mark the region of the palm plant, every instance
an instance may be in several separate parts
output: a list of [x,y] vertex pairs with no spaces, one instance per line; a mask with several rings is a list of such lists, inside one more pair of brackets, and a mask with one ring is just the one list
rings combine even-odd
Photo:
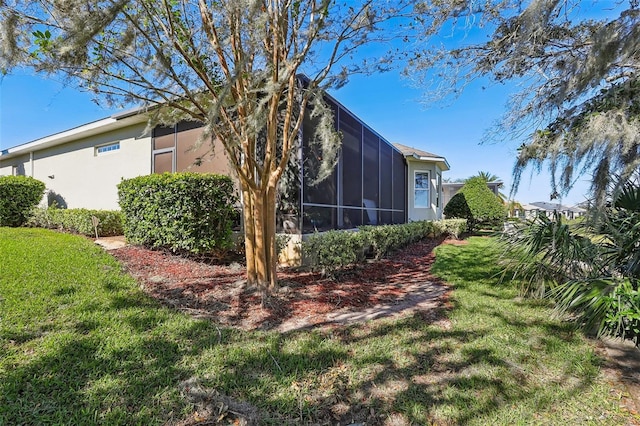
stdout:
[[610,335],[632,340],[640,346],[640,202],[640,186],[637,181],[628,181],[619,192],[612,194],[609,205],[575,228],[570,228],[557,213],[551,220],[543,215],[503,237],[504,250],[504,278],[510,275],[524,282],[523,291],[529,295],[550,297],[555,301],[558,311],[574,313],[587,329],[596,328],[599,335]]
[[496,175],[486,171],[479,171],[476,175],[471,177],[479,177],[486,181],[487,182],[491,182],[496,181],[501,179]]
[[551,219],[542,213],[534,219],[516,226],[513,232],[503,234],[502,239],[504,253],[502,257],[503,273],[503,278],[510,276],[514,279],[518,279],[522,284],[521,290],[523,294],[535,297],[543,297],[558,283],[567,281],[576,277],[585,278],[591,276],[594,264],[583,260],[595,255],[595,248],[593,244],[588,238],[575,234],[563,220],[562,214],[555,212]]
[[[523,205],[519,202],[515,200],[508,200],[506,203],[506,208],[508,213],[510,217],[518,217],[521,215],[520,214],[516,212],[522,212],[522,214],[524,213],[524,209]],[[501,196],[505,194],[500,193]]]

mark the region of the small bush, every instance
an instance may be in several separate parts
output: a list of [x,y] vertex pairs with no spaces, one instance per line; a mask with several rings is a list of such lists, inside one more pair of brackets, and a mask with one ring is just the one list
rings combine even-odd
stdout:
[[175,252],[185,251],[193,253],[205,253],[217,249],[226,249],[232,246],[231,230],[236,213],[234,206],[236,199],[233,182],[228,176],[193,173],[166,173],[138,177],[122,181],[118,186],[119,201],[124,217],[124,233],[129,242],[155,248],[165,248]]
[[24,176],[0,176],[0,226],[9,226],[16,227],[25,224],[29,217],[31,211],[41,200],[44,194],[46,184],[33,178]]
[[98,236],[102,237],[119,235],[123,235],[124,231],[123,226],[123,217],[120,211],[95,210],[81,209],[62,209],[52,207],[48,208],[37,208],[32,211],[32,215],[28,222],[29,226],[60,230],[90,236],[95,236],[95,231],[93,226],[92,217],[96,217],[99,221],[97,228]]
[[626,339],[631,340],[636,346],[640,347],[640,290],[633,288],[629,281],[627,281],[615,288],[611,295],[604,298],[604,303],[607,308],[601,333]]

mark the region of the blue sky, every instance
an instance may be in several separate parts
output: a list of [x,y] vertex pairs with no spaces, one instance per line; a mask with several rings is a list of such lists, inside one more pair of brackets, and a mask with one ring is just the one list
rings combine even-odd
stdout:
[[[410,85],[408,80],[400,76],[397,71],[384,74],[352,77],[346,86],[332,92],[335,97],[389,141],[402,143],[446,157],[452,169],[443,176],[453,179],[470,177],[480,171],[487,171],[500,177],[506,183],[505,194],[510,191],[512,169],[516,156],[515,150],[523,141],[480,144],[485,133],[504,113],[507,100],[514,87],[477,82],[468,86],[459,98],[444,105],[429,106],[420,101],[422,91]],[[91,96],[72,87],[65,87],[60,80],[19,70],[10,75],[0,76],[0,149],[4,149],[106,117],[115,112],[94,102]],[[548,171],[544,170],[539,174],[535,170],[525,173],[515,198],[521,202],[549,201],[550,188]],[[560,201],[564,204],[571,205],[583,201],[589,185],[584,177],[579,179],[572,191]],[[612,1],[597,2],[598,7],[581,9],[581,14],[614,14]],[[467,42],[484,36],[481,30],[476,29],[466,33]],[[446,37],[441,39],[445,44],[456,43],[454,39]],[[586,2],[592,7],[597,3]]]
[[[479,83],[469,86],[458,99],[444,106],[427,106],[420,101],[421,91],[410,86],[408,81],[394,72],[380,75],[352,77],[346,86],[331,93],[341,102],[387,139],[445,156],[451,165],[451,170],[444,175],[453,179],[467,177],[481,171],[488,171],[502,178],[508,189],[511,184],[511,174],[518,140],[512,143],[480,144],[485,131],[502,115],[509,92],[509,87],[488,85],[484,90]],[[106,117],[114,112],[95,103],[90,95],[63,85],[60,81],[22,72],[0,78],[0,148],[4,149]],[[549,175],[544,171],[539,175],[526,173],[515,198],[522,202],[549,201]],[[571,205],[583,200],[589,184],[582,179],[562,202]]]

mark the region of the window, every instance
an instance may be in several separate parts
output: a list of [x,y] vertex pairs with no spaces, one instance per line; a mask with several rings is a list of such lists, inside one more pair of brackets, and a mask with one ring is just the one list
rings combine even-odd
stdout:
[[174,156],[176,143],[176,126],[159,126],[153,129],[153,149],[152,153],[153,159],[152,169],[154,173],[175,172]]
[[[303,165],[304,169],[303,173],[304,177],[303,188],[303,199],[305,203],[332,205],[337,205],[337,172],[335,167],[327,178],[319,182],[315,182],[315,179],[319,173],[322,161],[322,151],[319,143],[315,143],[314,130],[318,123],[318,119],[309,117],[303,121],[303,155],[304,161]],[[337,108],[334,112],[334,116],[337,117]]]
[[174,155],[173,151],[166,152],[155,153],[153,159],[153,166],[154,172],[159,174],[163,173],[168,172],[170,173],[174,171],[174,160],[173,162]]
[[363,149],[363,202],[371,204],[375,209],[380,205],[379,198],[379,139],[371,130],[364,128]]
[[414,207],[419,208],[429,208],[430,206],[429,187],[430,183],[429,178],[429,173],[425,171],[415,171],[414,178]]
[[25,173],[24,164],[19,164],[21,165],[13,166],[12,167],[12,175],[15,176],[25,176]]
[[115,151],[120,149],[120,144],[121,143],[118,142],[110,144],[96,147],[96,155],[101,155],[110,152]]
[[394,216],[394,223],[404,223],[406,219],[403,219],[406,206],[407,190],[407,174],[404,157],[399,151],[393,151],[392,157],[393,163],[392,167],[393,173],[393,191],[392,195],[393,199],[393,209],[398,211]]
[[385,143],[380,143],[380,188],[381,192],[380,197],[380,207],[384,209],[391,209],[392,207],[393,179],[392,181],[392,150],[391,146]]

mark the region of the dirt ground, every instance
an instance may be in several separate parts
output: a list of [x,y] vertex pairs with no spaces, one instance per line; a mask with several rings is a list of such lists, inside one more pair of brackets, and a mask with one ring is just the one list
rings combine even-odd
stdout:
[[[277,295],[264,299],[260,291],[245,284],[245,268],[238,263],[218,264],[212,261],[197,261],[159,251],[148,250],[141,247],[116,244],[107,248],[138,281],[145,292],[165,304],[199,318],[207,318],[219,324],[246,330],[278,330],[282,332],[315,327],[333,327],[361,322],[377,318],[407,315],[418,311],[447,327],[443,312],[448,306],[449,286],[430,274],[430,268],[436,258],[432,250],[439,244],[465,244],[464,240],[425,240],[397,253],[389,258],[354,267],[335,277],[325,277],[320,274],[283,268],[278,274],[281,287]],[[611,392],[620,398],[621,407],[640,417],[640,351],[628,342],[613,340],[603,340],[598,343],[598,350],[604,359],[603,370],[611,386]]]

